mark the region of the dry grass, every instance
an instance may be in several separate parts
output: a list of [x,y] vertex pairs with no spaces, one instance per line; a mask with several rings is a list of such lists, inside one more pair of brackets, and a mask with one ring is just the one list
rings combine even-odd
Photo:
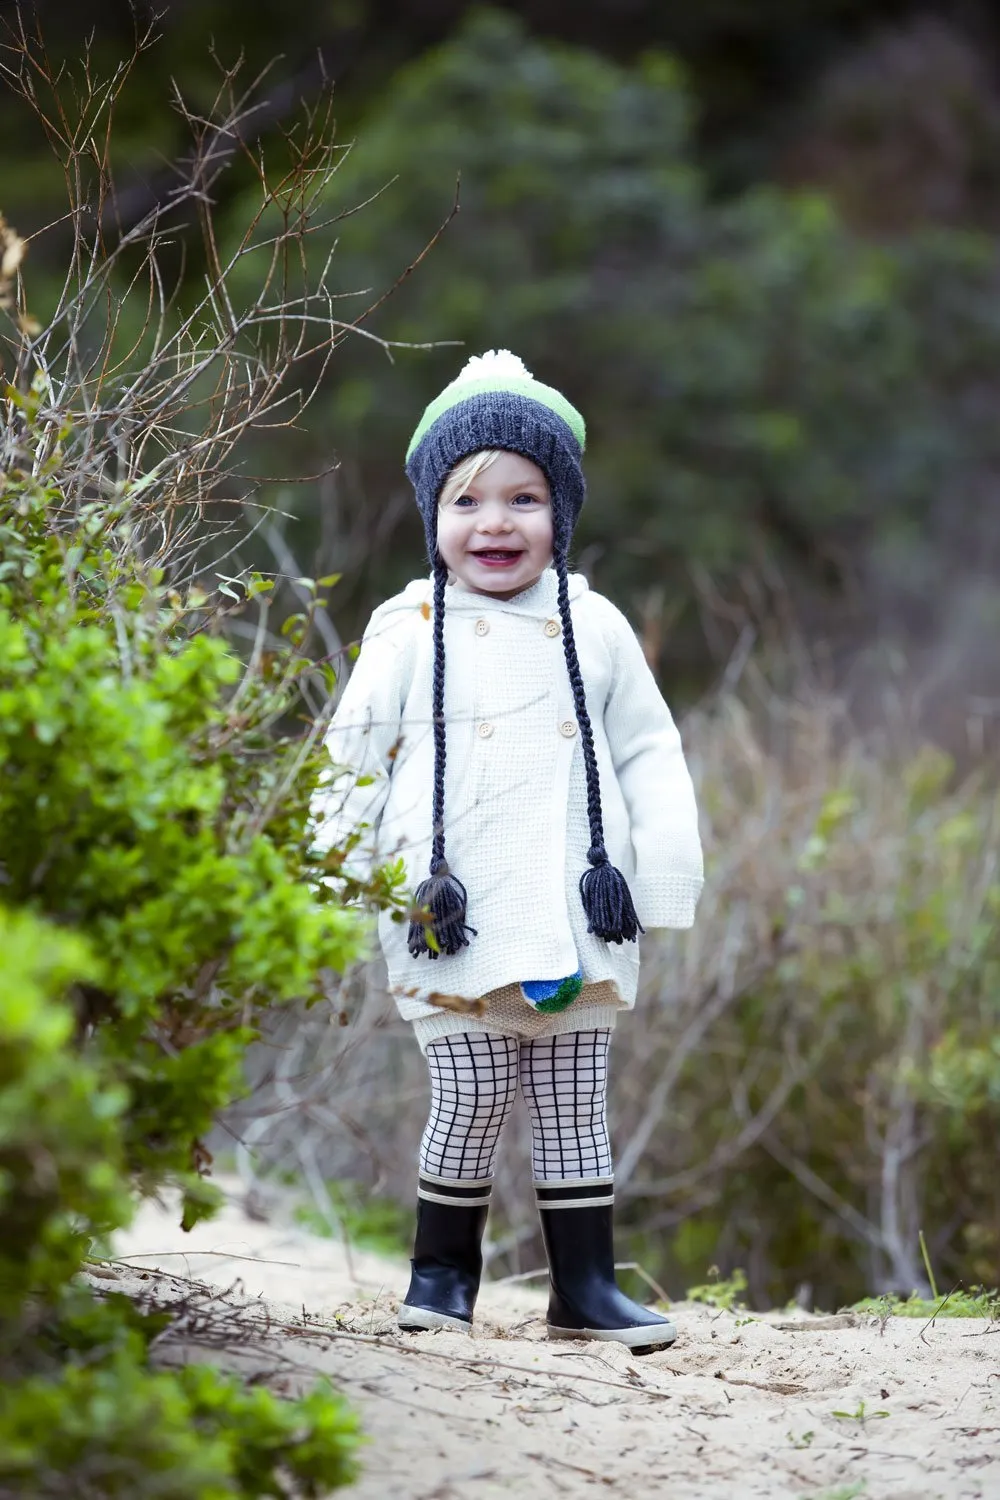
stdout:
[[[947,759],[929,746],[904,749],[853,732],[837,699],[815,693],[796,701],[765,697],[758,678],[755,693],[727,693],[689,717],[683,732],[698,789],[709,877],[694,931],[646,938],[639,1003],[616,1031],[611,1112],[622,1217],[642,1264],[676,1290],[681,1278],[701,1280],[709,1263],[746,1266],[752,1298],[762,1304],[791,1296],[829,1307],[871,1291],[927,1289],[917,1232],[924,1227],[939,1281],[987,1279],[990,1254],[1000,1242],[1000,1202],[993,1177],[989,1098],[976,1084],[992,1031],[998,943],[998,798],[980,775],[959,779]],[[330,1007],[282,1020],[259,1062],[267,1077],[233,1125],[247,1144],[242,1169],[270,1162],[304,1175],[320,1198],[324,1179],[361,1178],[376,1193],[408,1201],[427,1096],[423,1060],[381,990],[379,969],[374,966],[333,987]],[[505,1144],[494,1199],[493,1272],[519,1272],[541,1263],[529,1188],[527,1119],[517,1112]]]

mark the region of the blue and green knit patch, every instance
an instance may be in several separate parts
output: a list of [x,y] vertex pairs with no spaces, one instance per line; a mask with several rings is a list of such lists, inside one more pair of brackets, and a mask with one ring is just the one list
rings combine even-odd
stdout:
[[522,982],[520,987],[524,997],[535,1010],[543,1014],[555,1014],[566,1010],[574,1001],[581,992],[583,985],[583,974],[578,970],[573,975],[560,979]]

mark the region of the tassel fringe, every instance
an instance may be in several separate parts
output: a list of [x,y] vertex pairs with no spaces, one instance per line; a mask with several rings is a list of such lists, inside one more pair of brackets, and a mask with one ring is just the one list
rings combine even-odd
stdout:
[[645,932],[638,920],[629,888],[623,874],[611,864],[606,852],[602,849],[589,852],[592,868],[585,870],[580,880],[580,893],[588,924],[588,931],[608,942],[620,944],[624,941],[635,941],[639,932]]
[[465,887],[450,872],[443,860],[438,869],[416,889],[413,904],[417,912],[430,912],[430,921],[414,916],[408,928],[408,948],[410,955],[416,958],[425,954],[431,959],[453,955],[469,944],[467,933],[476,936],[476,930],[466,924],[467,894]]

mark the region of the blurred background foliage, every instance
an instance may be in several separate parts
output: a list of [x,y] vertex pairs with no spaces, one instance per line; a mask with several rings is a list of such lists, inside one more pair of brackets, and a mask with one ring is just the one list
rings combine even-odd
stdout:
[[[469,351],[506,344],[581,405],[590,425],[590,501],[577,536],[577,560],[596,585],[627,604],[651,654],[683,701],[709,682],[747,624],[790,614],[860,701],[902,650],[935,731],[962,750],[969,712],[994,724],[1000,679],[989,643],[998,623],[997,365],[1000,341],[996,228],[1000,94],[990,69],[1000,36],[989,8],[825,0],[816,6],[706,4],[693,13],[643,2],[591,6],[337,3],[304,9],[175,3],[155,23],[162,41],[142,57],[118,114],[118,220],[126,226],[172,193],[190,146],[171,95],[174,83],[194,110],[210,108],[222,63],[245,53],[243,138],[274,153],[298,104],[334,78],[343,164],[327,195],[332,214],[377,199],[314,237],[314,258],[331,251],[346,322],[402,278],[364,327],[384,339],[437,347],[387,351],[358,337],[339,353],[307,429],[281,451],[258,441],[248,473],[296,475],[295,487],[246,481],[282,515],[286,541],[305,572],[342,572],[335,613],[347,639],[357,635],[374,604],[424,567],[420,538],[400,459],[419,412]],[[0,162],[0,202],[24,233],[56,215],[61,187],[41,135],[0,99],[0,132],[22,144]],[[134,22],[125,6],[45,7],[47,45],[73,56],[90,25],[97,60],[127,50]],[[244,223],[250,171],[237,160],[212,186],[221,225]],[[34,303],[43,304],[42,272],[58,277],[61,245],[58,225],[32,247]],[[177,272],[193,293],[206,269],[199,237],[178,225]],[[459,176],[459,211],[413,273],[405,274],[452,210]]]
[[[226,569],[338,576],[325,630],[301,615],[294,639],[328,658],[360,632],[373,605],[426,567],[401,455],[422,408],[471,351],[507,344],[579,404],[589,421],[589,501],[577,533],[576,564],[630,614],[671,702],[681,708],[703,808],[711,881],[695,934],[648,947],[642,1007],[619,1039],[614,1108],[625,1220],[640,1258],[672,1288],[745,1264],[753,1300],[835,1303],[871,1291],[926,1289],[916,1235],[924,1227],[941,1277],[996,1282],[1000,1242],[995,1146],[1000,1080],[997,1046],[998,864],[995,758],[1000,713],[1000,504],[998,500],[1000,27],[988,5],[707,0],[698,8],[605,0],[584,7],[544,0],[483,10],[452,0],[402,4],[339,0],[304,8],[172,0],[122,97],[112,148],[119,190],[104,224],[109,241],[162,205],[178,318],[203,298],[210,257],[196,212],[170,210],[190,157],[190,122],[171,104],[172,79],[194,113],[211,114],[223,65],[244,53],[242,141],[280,162],[295,111],[333,77],[343,158],[313,216],[312,275],[329,257],[335,316],[360,323],[337,347],[307,418],[288,431],[252,430],[223,489],[271,513]],[[364,976],[351,976],[328,1009],[276,1011],[260,1023],[276,1045],[250,1067],[258,1086],[237,1119],[251,1178],[263,1161],[322,1183],[359,1181],[393,1215],[412,1190],[412,1147],[424,1102],[422,1063]],[[71,254],[63,184],[43,132],[13,95],[0,94],[0,209],[29,241],[30,306],[44,321]],[[95,65],[108,69],[131,45],[134,21],[125,6],[41,6],[49,49],[77,59],[89,32]],[[507,1152],[494,1215],[493,1268],[523,1270],[539,1258],[522,1154]],[[209,187],[220,254],[233,254],[259,195],[251,166],[223,132]],[[228,280],[241,308],[255,299],[254,255],[241,255]],[[279,588],[270,620],[298,606]]]

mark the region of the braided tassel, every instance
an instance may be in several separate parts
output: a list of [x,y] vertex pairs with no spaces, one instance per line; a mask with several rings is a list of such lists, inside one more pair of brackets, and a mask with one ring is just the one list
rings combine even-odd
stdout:
[[622,873],[612,865],[605,849],[601,847],[588,850],[591,868],[583,872],[579,885],[582,902],[588,923],[588,931],[608,942],[620,944],[624,941],[635,941],[639,932],[645,932],[639,923],[628,885]]
[[634,941],[643,929],[638,920],[630,890],[622,873],[612,865],[605,849],[599,775],[583,680],[576,649],[568,592],[565,527],[560,525],[555,540],[555,561],[558,584],[558,601],[567,668],[574,699],[584,761],[591,842],[588,857],[591,868],[584,871],[578,885],[590,932],[608,942]]
[[445,654],[444,643],[445,591],[448,570],[437,556],[434,565],[434,664],[433,687],[434,780],[432,809],[433,835],[429,877],[419,885],[414,895],[414,906],[408,930],[407,944],[410,955],[415,958],[425,955],[431,959],[453,955],[469,944],[467,934],[478,935],[466,922],[467,892],[463,884],[452,874],[445,858],[444,816],[446,751],[444,704]]
[[427,879],[418,886],[414,898],[414,914],[409,925],[407,942],[410,955],[416,958],[425,954],[431,959],[453,955],[469,944],[467,934],[478,935],[466,922],[467,894],[465,887],[451,873],[446,862],[442,860]]

